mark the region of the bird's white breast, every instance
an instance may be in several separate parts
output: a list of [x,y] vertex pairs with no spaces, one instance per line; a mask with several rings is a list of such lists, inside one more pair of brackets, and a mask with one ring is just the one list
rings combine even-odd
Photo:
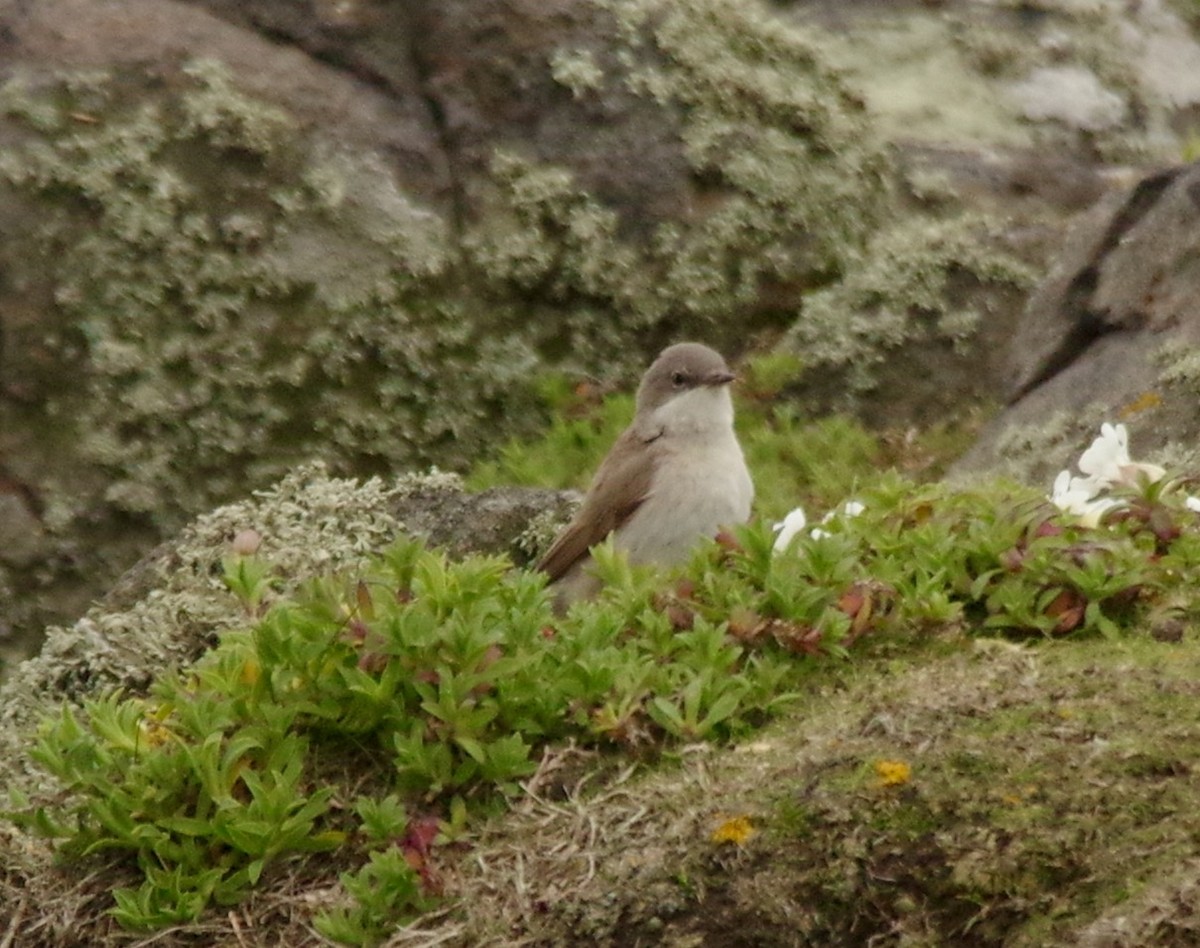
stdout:
[[728,391],[723,388],[699,388],[669,402],[656,415],[665,427],[659,447],[661,455],[647,499],[616,533],[615,542],[635,562],[675,563],[686,559],[698,539],[715,536],[721,527],[745,522],[749,517],[753,495],[753,485],[732,426],[733,411]]

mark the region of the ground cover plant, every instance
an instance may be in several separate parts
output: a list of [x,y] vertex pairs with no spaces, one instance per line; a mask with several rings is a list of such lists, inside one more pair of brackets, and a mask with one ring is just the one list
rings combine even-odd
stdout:
[[[358,574],[321,577],[293,596],[276,594],[275,579],[254,555],[230,554],[225,583],[243,605],[246,621],[190,669],[165,675],[146,695],[108,695],[45,723],[35,758],[61,782],[62,793],[50,803],[17,801],[11,816],[28,827],[61,839],[64,856],[108,860],[125,868],[132,883],[115,891],[112,914],[124,927],[151,929],[187,922],[213,906],[235,904],[260,880],[321,850],[327,873],[340,872],[341,888],[314,908],[317,930],[339,942],[370,945],[438,900],[444,854],[468,842],[479,821],[505,807],[547,748],[570,741],[617,756],[651,757],[672,744],[742,737],[784,707],[827,670],[951,636],[999,636],[1032,641],[1060,637],[1176,636],[1197,611],[1190,577],[1200,563],[1200,523],[1185,485],[1130,459],[1117,431],[1051,496],[1012,484],[953,489],[880,473],[809,531],[794,512],[778,526],[763,518],[702,547],[687,568],[666,574],[632,568],[608,549],[597,556],[609,587],[601,599],[554,618],[540,577],[494,557],[455,562],[406,540]],[[879,777],[904,782],[896,768]]]

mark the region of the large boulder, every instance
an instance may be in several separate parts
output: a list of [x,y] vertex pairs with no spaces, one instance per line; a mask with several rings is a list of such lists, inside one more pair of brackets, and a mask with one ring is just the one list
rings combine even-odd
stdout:
[[1139,457],[1167,454],[1174,466],[1194,464],[1198,458],[1195,401],[1200,385],[1200,363],[1195,354],[1200,341],[1200,313],[1195,304],[1200,287],[1200,163],[1152,173],[1125,192],[1102,203],[1077,223],[1051,273],[1033,294],[1009,346],[1011,405],[991,423],[957,467],[962,471],[1000,468],[1018,476],[1048,481],[1090,437],[1102,420],[1127,422]]
[[368,475],[434,464],[463,469],[502,438],[534,431],[544,420],[535,377],[547,367],[629,383],[663,342],[698,336],[735,356],[782,343],[800,356],[805,375],[786,389],[807,411],[850,410],[879,426],[920,426],[985,412],[1005,383],[1004,343],[1028,291],[1059,243],[1065,217],[1104,194],[1122,166],[1170,153],[1200,98],[1188,67],[1200,54],[1180,16],[1162,3],[1084,7],[1063,1],[1020,12],[990,5],[798,2],[766,9],[732,0],[606,0],[296,3],[219,0],[0,0],[0,539],[0,635],[74,617],[130,563],[191,516],[279,478],[296,463],[318,456],[340,475]]

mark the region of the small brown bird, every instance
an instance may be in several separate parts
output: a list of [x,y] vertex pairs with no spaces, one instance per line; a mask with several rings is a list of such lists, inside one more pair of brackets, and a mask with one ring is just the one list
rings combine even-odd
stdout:
[[720,354],[698,343],[682,343],[666,348],[646,372],[638,389],[635,416],[601,463],[580,509],[543,558],[538,567],[549,575],[560,611],[574,601],[595,595],[601,584],[591,571],[590,548],[613,533],[615,547],[624,552],[632,563],[670,565],[686,559],[698,539],[715,536],[721,527],[747,521],[753,497],[753,484],[733,428],[733,407],[728,386],[735,378]]

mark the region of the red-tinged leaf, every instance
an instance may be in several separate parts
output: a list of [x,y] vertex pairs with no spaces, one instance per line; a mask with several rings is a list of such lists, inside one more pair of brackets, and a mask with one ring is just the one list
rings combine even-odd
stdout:
[[368,674],[376,675],[382,672],[387,666],[389,659],[387,655],[382,653],[364,650],[361,654],[357,663],[358,669]]
[[858,616],[864,608],[869,608],[869,601],[857,582],[842,593],[836,604],[837,609],[852,618]]
[[1157,507],[1150,513],[1149,524],[1150,528],[1160,545],[1166,546],[1179,537],[1182,531],[1168,510],[1162,507]]
[[367,625],[357,617],[348,622],[342,634],[342,639],[352,645],[357,646],[361,646],[367,638],[370,631]]
[[431,814],[426,814],[409,820],[402,843],[404,847],[413,849],[425,856],[429,854],[433,843],[440,831],[440,823],[437,817]]
[[717,544],[727,551],[735,552],[739,552],[743,549],[740,543],[737,539],[730,531],[722,529],[717,534],[715,538]]
[[677,631],[688,631],[694,626],[695,614],[692,610],[679,603],[671,603],[666,609],[666,614],[673,628]]
[[770,623],[770,633],[777,643],[786,650],[794,653],[815,656],[820,654],[823,633],[815,627],[802,625],[776,620]]
[[1001,565],[1007,572],[1019,572],[1023,567],[1027,554],[1023,550],[1013,547],[1000,554],[998,558]]
[[356,606],[359,616],[370,623],[375,617],[375,613],[374,606],[370,591],[365,582],[360,580],[356,585],[355,594]]
[[766,624],[759,614],[747,606],[739,605],[731,610],[727,621],[729,633],[735,639],[746,644],[755,644],[761,640],[766,630]]
[[1062,589],[1046,607],[1044,611],[1047,616],[1058,620],[1052,631],[1056,634],[1067,634],[1080,626],[1086,613],[1087,599],[1074,589]]

